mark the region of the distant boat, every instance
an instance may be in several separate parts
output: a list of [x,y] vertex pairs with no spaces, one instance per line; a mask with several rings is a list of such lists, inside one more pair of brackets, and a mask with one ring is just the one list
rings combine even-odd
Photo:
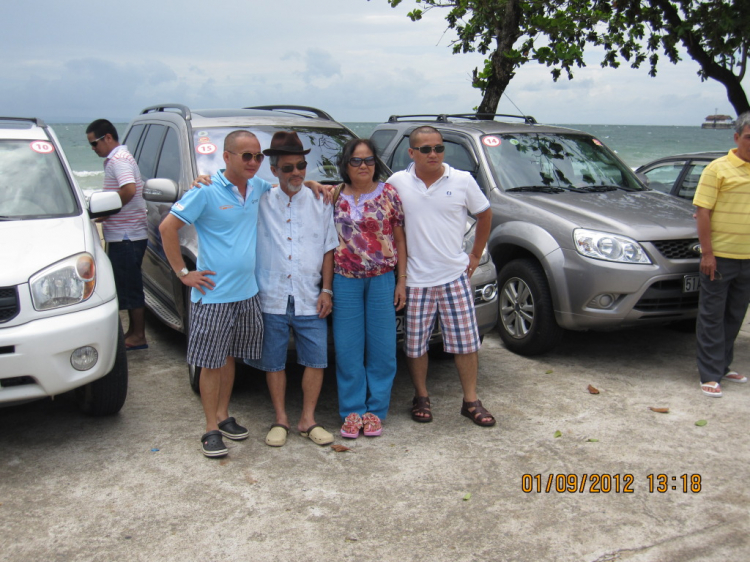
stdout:
[[705,129],[731,129],[735,127],[735,123],[732,117],[728,115],[714,114],[716,115],[710,115],[706,117],[704,123],[700,126]]

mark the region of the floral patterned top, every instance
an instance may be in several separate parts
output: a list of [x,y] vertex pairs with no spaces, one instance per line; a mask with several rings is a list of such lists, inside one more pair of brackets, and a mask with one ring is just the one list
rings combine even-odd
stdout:
[[394,270],[398,259],[393,232],[394,227],[403,226],[404,218],[401,201],[394,187],[389,184],[380,182],[373,192],[361,195],[357,206],[353,196],[340,193],[334,208],[334,222],[339,236],[339,245],[334,252],[334,272],[349,278],[364,278],[377,276]]

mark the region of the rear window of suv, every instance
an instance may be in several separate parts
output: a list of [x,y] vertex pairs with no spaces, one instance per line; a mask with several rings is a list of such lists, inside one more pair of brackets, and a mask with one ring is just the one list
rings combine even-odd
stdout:
[[482,144],[499,185],[505,190],[540,187],[558,188],[571,191],[604,188],[639,191],[644,189],[632,172],[615,157],[596,139],[588,136],[569,134],[495,134],[482,137]]
[[0,140],[0,220],[49,218],[75,215],[79,213],[78,203],[59,157],[55,145],[48,141],[10,140]]
[[[337,165],[337,159],[344,145],[352,136],[346,130],[337,129],[293,127],[306,149],[310,148],[311,152],[305,157],[308,163],[306,179],[326,183],[336,183],[340,181]],[[225,167],[223,159],[223,146],[225,137],[231,132],[245,127],[217,127],[217,128],[194,129],[194,142],[198,173],[210,175]],[[267,126],[246,127],[258,137],[262,149],[269,148],[273,134],[290,128]],[[265,158],[257,175],[273,184],[277,182],[270,169],[269,158]]]

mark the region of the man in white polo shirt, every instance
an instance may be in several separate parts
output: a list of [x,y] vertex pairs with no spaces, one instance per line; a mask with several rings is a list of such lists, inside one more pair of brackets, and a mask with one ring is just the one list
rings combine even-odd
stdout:
[[[396,173],[388,180],[398,191],[404,210],[406,235],[409,251],[407,262],[406,351],[408,366],[415,389],[412,412],[413,420],[422,423],[432,421],[431,406],[426,384],[428,367],[427,346],[436,318],[440,316],[445,352],[453,353],[463,391],[462,414],[481,426],[494,426],[497,420],[483,407],[476,394],[479,349],[480,343],[470,279],[478,264],[487,242],[491,228],[492,214],[489,202],[471,175],[443,163],[444,149],[442,136],[434,127],[422,126],[411,132],[409,154],[414,162],[407,169]],[[477,219],[475,243],[469,256],[462,249],[467,217],[470,212]]]
[[102,229],[108,248],[108,255],[112,264],[120,310],[128,310],[129,326],[125,336],[125,345],[128,350],[147,349],[145,333],[145,303],[141,267],[147,244],[147,218],[146,203],[142,196],[143,183],[137,163],[124,145],[120,145],[117,131],[111,122],[105,119],[94,120],[87,128],[86,132],[89,143],[96,154],[104,159],[104,191],[117,191],[123,205],[119,212],[103,220]]

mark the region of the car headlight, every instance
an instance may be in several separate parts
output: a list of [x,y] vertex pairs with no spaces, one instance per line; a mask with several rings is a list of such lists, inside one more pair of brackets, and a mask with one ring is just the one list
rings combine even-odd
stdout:
[[[466,254],[470,254],[474,245],[476,229],[476,220],[470,218],[467,222],[467,230],[464,236],[463,249]],[[479,265],[485,264],[489,262],[490,258],[486,245],[480,258]]]
[[86,300],[93,294],[96,283],[96,268],[93,256],[88,253],[81,253],[65,259],[49,267],[34,275],[30,280],[32,302],[36,310],[47,310],[77,304]]
[[623,263],[651,264],[651,261],[640,244],[634,240],[626,237],[609,233],[585,229],[575,229],[573,234],[576,250],[581,254],[587,257],[609,261]]

